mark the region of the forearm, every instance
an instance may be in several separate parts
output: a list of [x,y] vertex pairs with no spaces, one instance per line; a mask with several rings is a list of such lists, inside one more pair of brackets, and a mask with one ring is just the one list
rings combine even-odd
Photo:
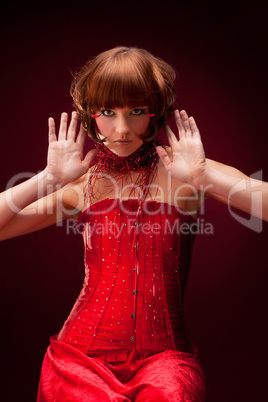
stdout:
[[262,219],[268,221],[268,183],[243,175],[240,171],[236,171],[241,174],[232,174],[210,166],[207,171],[200,185],[205,191],[208,196],[215,198],[237,208]]
[[52,175],[48,173],[44,170],[26,181],[6,190],[0,194],[0,229],[4,227],[7,223],[23,209],[32,203],[55,191],[61,187],[60,183],[57,183]]

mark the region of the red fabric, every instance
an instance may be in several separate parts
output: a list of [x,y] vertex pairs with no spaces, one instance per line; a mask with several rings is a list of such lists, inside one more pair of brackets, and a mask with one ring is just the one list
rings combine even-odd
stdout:
[[[90,165],[90,172],[87,183],[89,200],[89,204],[92,205],[98,198],[98,186],[95,185],[101,177],[109,178],[109,173],[112,172],[113,180],[106,182],[106,186],[109,185],[111,191],[116,188],[123,178],[132,171],[139,172],[139,177],[135,179],[136,185],[130,188],[129,198],[133,197],[145,199],[146,195],[149,190],[149,185],[156,173],[159,157],[155,146],[161,145],[161,141],[159,137],[147,143],[143,143],[136,151],[129,155],[123,157],[119,156],[113,152],[102,143],[96,143],[95,146],[99,152]],[[131,178],[131,173],[128,177]]]
[[[194,356],[194,348],[187,335],[183,319],[183,296],[190,264],[193,239],[190,226],[196,224],[193,218],[169,204],[147,201],[140,203],[135,200],[122,201],[111,199],[106,199],[94,204],[81,214],[76,228],[83,233],[85,248],[85,279],[83,288],[70,314],[56,340],[52,340],[44,361],[40,385],[39,400],[49,401],[126,400],[147,400],[202,401],[204,389],[202,372]],[[69,400],[67,394],[73,395]]]
[[95,171],[104,173],[105,174],[112,170],[113,172],[122,173],[126,173],[130,171],[142,171],[150,173],[156,168],[157,162],[159,158],[156,150],[156,146],[161,145],[160,137],[159,137],[149,142],[144,142],[136,151],[131,154],[127,156],[119,156],[113,152],[103,143],[95,143],[95,147],[97,148],[98,152],[97,156],[95,157],[90,166],[95,166],[97,170],[91,170],[91,176]]
[[83,230],[85,246],[85,255],[86,275],[83,289],[70,315],[57,338],[79,349],[87,355],[106,352],[123,352],[132,350],[161,352],[165,350],[174,349],[186,352],[193,350],[184,327],[182,302],[191,256],[193,236],[189,234],[180,235],[181,224],[191,224],[193,219],[167,204],[150,201],[140,204],[135,200],[122,201],[106,199],[93,205],[80,216],[78,229]]
[[96,358],[89,357],[70,345],[52,339],[43,363],[42,374],[39,387],[38,402],[61,402],[68,401],[77,402],[100,401],[112,401],[116,402],[127,401],[155,401],[160,402],[164,401],[197,402],[204,401],[204,376],[197,361],[192,355],[175,351],[168,351],[140,360],[137,353],[131,352],[126,362],[116,365],[102,362]]

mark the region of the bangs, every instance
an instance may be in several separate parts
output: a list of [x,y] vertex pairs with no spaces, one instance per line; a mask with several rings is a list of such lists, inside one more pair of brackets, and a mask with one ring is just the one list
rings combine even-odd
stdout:
[[175,99],[175,90],[174,86],[175,76],[175,70],[168,64],[159,58],[155,57],[144,49],[137,48],[117,47],[102,53],[93,59],[88,61],[81,70],[77,72],[72,83],[70,92],[81,121],[85,129],[94,141],[100,142],[96,128],[95,119],[91,117],[95,112],[102,108],[108,109],[130,107],[128,108],[148,107],[150,113],[154,114],[151,123],[151,128],[149,134],[143,140],[149,141],[153,139],[166,120],[172,116],[173,112],[173,106]]
[[108,66],[105,63],[96,70],[94,80],[89,80],[87,89],[89,102],[89,108],[95,111],[103,107],[108,108],[124,107],[127,106],[129,107],[148,106],[150,111],[154,111],[156,103],[156,96],[157,90],[154,83],[151,78],[152,76],[152,71],[148,71],[143,67],[139,61],[134,63],[132,59],[125,57],[121,54],[116,56],[121,56],[114,59],[112,64],[110,59]]

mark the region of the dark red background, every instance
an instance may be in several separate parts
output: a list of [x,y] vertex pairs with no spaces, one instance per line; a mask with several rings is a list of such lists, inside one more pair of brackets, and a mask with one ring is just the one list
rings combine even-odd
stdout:
[[[47,117],[54,116],[58,121],[61,111],[71,112],[72,104],[69,92],[72,71],[81,66],[88,58],[117,45],[138,46],[143,47],[171,63],[179,73],[177,107],[184,108],[195,117],[200,128],[207,156],[236,167],[249,175],[263,169],[263,178],[267,181],[267,85],[265,59],[267,48],[266,18],[267,7],[245,1],[225,3],[221,6],[199,5],[193,1],[175,2],[166,1],[157,6],[154,1],[125,3],[88,1],[67,6],[47,6],[36,11],[33,6],[13,9],[3,8],[1,26],[1,128],[0,151],[2,170],[0,188],[4,190],[11,176],[21,172],[37,172],[45,167],[47,143]],[[267,247],[267,223],[264,223],[262,233],[257,233],[243,226],[231,217],[226,206],[210,200],[205,207],[205,220],[214,224],[214,236],[197,235],[185,302],[186,320],[189,331],[197,346],[207,379],[207,402],[261,401],[266,393],[267,369],[267,259],[265,254]],[[50,336],[59,331],[79,292],[83,279],[83,249],[80,235],[66,235],[66,225],[1,242],[1,370],[3,383],[1,390],[3,401],[35,401],[41,364]]]

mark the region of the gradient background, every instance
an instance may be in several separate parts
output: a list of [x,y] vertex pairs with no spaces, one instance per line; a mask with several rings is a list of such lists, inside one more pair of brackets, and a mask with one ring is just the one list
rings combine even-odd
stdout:
[[[195,117],[201,132],[207,157],[236,167],[249,175],[259,170],[263,170],[263,179],[267,181],[267,84],[265,59],[267,51],[267,7],[245,1],[235,1],[214,6],[204,1],[202,6],[192,1],[166,1],[156,6],[155,1],[139,2],[89,2],[63,6],[47,5],[36,10],[33,6],[2,7],[1,20],[1,123],[0,154],[2,167],[1,178],[1,189],[5,189],[9,179],[21,172],[37,172],[45,167],[47,144],[47,118],[52,115],[58,121],[61,111],[72,112],[72,103],[69,93],[71,74],[89,58],[116,45],[138,46],[143,47],[172,64],[178,72],[177,93],[177,106]],[[243,226],[232,218],[225,205],[211,200],[205,204],[205,221],[213,224],[214,236],[197,235],[192,267],[185,299],[186,322],[191,336],[198,346],[199,354],[207,379],[207,402],[260,401],[267,395],[267,280],[267,223],[263,224],[262,233],[257,233]],[[1,386],[1,401],[35,401],[41,364],[51,335],[58,333],[80,290],[83,280],[83,245],[79,235],[66,235],[66,226],[62,225],[1,243]],[[93,146],[88,140],[87,148]]]

